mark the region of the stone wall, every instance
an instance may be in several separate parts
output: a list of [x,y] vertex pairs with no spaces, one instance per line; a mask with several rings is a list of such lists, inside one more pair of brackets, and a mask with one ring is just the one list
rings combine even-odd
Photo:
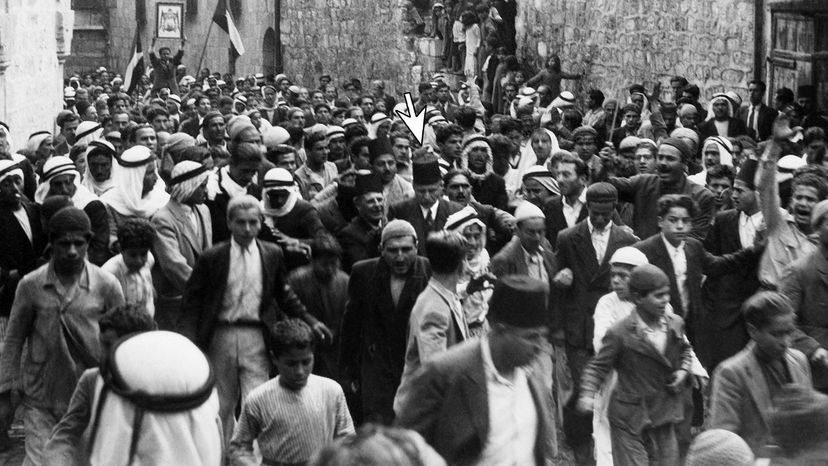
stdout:
[[[387,91],[393,93],[409,88],[412,81],[419,82],[419,76],[412,76],[412,68],[416,59],[410,39],[404,35],[404,0],[283,0],[281,29],[285,73],[291,78],[308,86],[317,84],[319,75],[329,74],[342,83],[352,78],[361,79],[364,89],[368,89],[368,78],[385,79]],[[418,69],[414,69],[413,74],[418,74]]]
[[70,0],[8,0],[0,8],[0,120],[9,124],[14,145],[13,150],[24,148],[29,134],[41,130],[54,131],[54,118],[61,109],[63,103],[62,96],[63,64],[70,49],[72,36],[73,13],[70,7]]
[[645,83],[650,90],[657,80],[668,89],[670,76],[681,75],[701,87],[703,99],[725,89],[734,89],[747,99],[747,82],[752,79],[754,40],[753,35],[754,13],[752,0],[696,0],[681,2],[673,0],[521,0],[519,4],[519,11],[516,25],[519,57],[538,67],[550,56],[556,53],[560,55],[565,70],[572,72],[587,72],[585,81],[563,81],[563,88],[583,93],[592,86],[604,90],[608,98],[626,98],[625,89],[632,83]]

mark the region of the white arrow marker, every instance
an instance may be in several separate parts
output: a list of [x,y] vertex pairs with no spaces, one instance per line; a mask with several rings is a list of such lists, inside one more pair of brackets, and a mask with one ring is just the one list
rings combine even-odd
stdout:
[[415,113],[415,109],[410,92],[406,92],[404,96],[408,112],[396,111],[397,116],[401,118],[409,130],[417,140],[420,145],[423,143],[425,118],[424,111],[426,109],[421,109],[419,113]]

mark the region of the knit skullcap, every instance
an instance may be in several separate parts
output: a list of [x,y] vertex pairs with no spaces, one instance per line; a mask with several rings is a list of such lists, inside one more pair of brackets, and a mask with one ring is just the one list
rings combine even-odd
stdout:
[[755,458],[750,448],[744,440],[735,433],[722,429],[711,429],[697,435],[688,450],[685,466],[749,466],[753,465]]
[[399,219],[395,219],[387,223],[381,232],[381,242],[383,245],[386,241],[394,238],[410,236],[414,238],[415,242],[417,241],[417,233],[413,226],[407,221]]

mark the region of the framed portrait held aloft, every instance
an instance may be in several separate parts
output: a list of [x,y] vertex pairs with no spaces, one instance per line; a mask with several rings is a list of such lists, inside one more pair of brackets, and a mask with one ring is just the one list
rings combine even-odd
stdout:
[[158,3],[156,6],[157,30],[156,37],[164,39],[182,39],[184,35],[183,32],[183,25],[184,17],[183,4],[179,3]]

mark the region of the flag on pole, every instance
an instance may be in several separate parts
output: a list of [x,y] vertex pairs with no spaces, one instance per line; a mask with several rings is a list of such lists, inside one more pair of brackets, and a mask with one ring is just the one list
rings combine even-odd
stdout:
[[239,56],[244,54],[245,52],[241,37],[237,29],[233,20],[232,15],[227,5],[226,0],[219,0],[213,17],[214,22],[229,35],[231,43]]
[[133,44],[133,52],[124,74],[124,82],[123,87],[127,90],[127,94],[131,95],[136,85],[140,82],[141,78],[145,71],[145,67],[139,31],[137,29],[136,31]]

